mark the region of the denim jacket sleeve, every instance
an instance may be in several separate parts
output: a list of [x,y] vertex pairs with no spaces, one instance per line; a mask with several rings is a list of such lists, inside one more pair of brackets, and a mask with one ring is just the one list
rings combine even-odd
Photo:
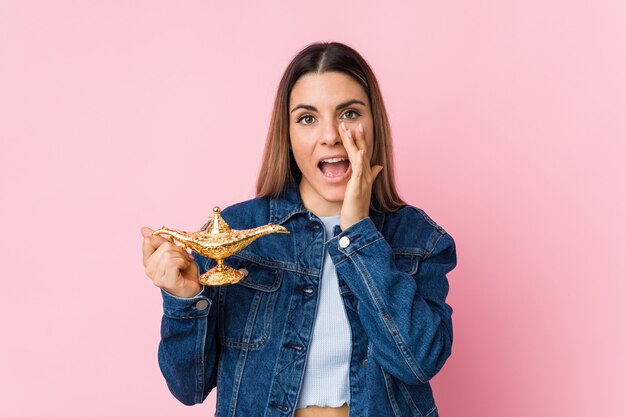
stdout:
[[[216,287],[203,287],[202,291],[194,297],[188,298],[177,297],[161,289],[163,300],[163,314],[161,326],[161,339],[158,351],[158,362],[162,373],[172,394],[183,404],[190,405],[203,402],[210,392],[216,385],[218,353],[218,340],[216,334],[216,309],[213,305],[216,295]],[[200,274],[204,273],[204,259],[194,253]]]
[[[331,239],[327,245],[339,276],[345,281],[359,301],[358,313],[363,326],[373,348],[372,354],[381,367],[406,384],[425,383],[437,374],[450,355],[453,335],[451,318],[452,308],[444,302],[449,288],[446,274],[456,266],[456,252],[454,239],[442,229],[434,229],[433,233],[415,274],[411,275],[396,268],[392,248],[368,216]],[[412,225],[404,225],[406,234]]]

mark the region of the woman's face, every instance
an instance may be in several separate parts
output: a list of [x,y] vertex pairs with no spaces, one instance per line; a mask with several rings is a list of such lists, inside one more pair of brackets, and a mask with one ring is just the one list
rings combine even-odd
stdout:
[[305,207],[317,215],[324,216],[336,215],[340,212],[347,184],[352,172],[347,152],[343,145],[339,129],[341,122],[345,123],[346,128],[352,131],[352,136],[356,137],[358,124],[362,124],[367,155],[371,155],[373,142],[373,121],[368,97],[362,87],[351,77],[339,72],[326,72],[322,73],[309,73],[301,77],[292,88],[289,105],[290,135],[291,148],[302,175],[300,186],[300,192]]

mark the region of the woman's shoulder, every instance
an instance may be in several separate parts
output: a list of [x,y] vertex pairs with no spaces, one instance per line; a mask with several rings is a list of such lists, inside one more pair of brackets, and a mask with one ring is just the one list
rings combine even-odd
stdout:
[[421,208],[408,204],[396,211],[386,213],[382,232],[388,240],[393,241],[397,246],[410,247],[419,247],[428,250],[443,236],[449,234],[446,230]]
[[408,204],[407,204],[394,212],[388,213],[387,217],[394,220],[392,222],[399,223],[419,225],[427,229],[431,229],[442,234],[447,233],[445,229],[432,218],[424,209]]

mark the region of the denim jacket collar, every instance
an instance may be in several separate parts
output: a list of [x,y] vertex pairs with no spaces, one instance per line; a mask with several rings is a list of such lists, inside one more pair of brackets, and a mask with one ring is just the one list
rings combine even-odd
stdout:
[[[296,185],[287,185],[278,197],[272,197],[270,200],[270,217],[269,222],[273,224],[282,224],[295,215],[301,213],[309,214],[309,219],[311,219],[315,216],[307,210],[301,199],[299,189]],[[378,230],[382,230],[384,219],[384,214],[371,210],[370,211],[369,215]]]
[[299,189],[294,185],[286,186],[278,197],[271,197],[270,202],[270,217],[269,222],[273,224],[282,224],[295,214],[302,213],[308,213],[308,210],[304,206],[300,197]]

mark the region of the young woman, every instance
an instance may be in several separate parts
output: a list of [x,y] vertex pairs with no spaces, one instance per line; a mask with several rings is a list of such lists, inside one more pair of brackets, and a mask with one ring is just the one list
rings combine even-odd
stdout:
[[446,274],[456,266],[455,243],[451,236],[422,210],[405,204],[396,193],[389,124],[378,84],[369,66],[356,51],[340,43],[315,43],[302,50],[287,67],[278,88],[255,198],[224,209],[222,215],[232,228],[245,229],[271,223],[284,225],[291,233],[267,235],[225,262],[248,275],[234,286],[202,287],[196,277],[215,265],[213,260],[189,253],[144,229],[143,257],[147,275],[162,290],[164,308],[158,357],[160,368],[174,397],[186,404],[200,403],[217,386],[217,416],[294,416],[298,417],[439,416],[429,381],[439,371],[452,352],[452,309],[445,301],[449,289]]

